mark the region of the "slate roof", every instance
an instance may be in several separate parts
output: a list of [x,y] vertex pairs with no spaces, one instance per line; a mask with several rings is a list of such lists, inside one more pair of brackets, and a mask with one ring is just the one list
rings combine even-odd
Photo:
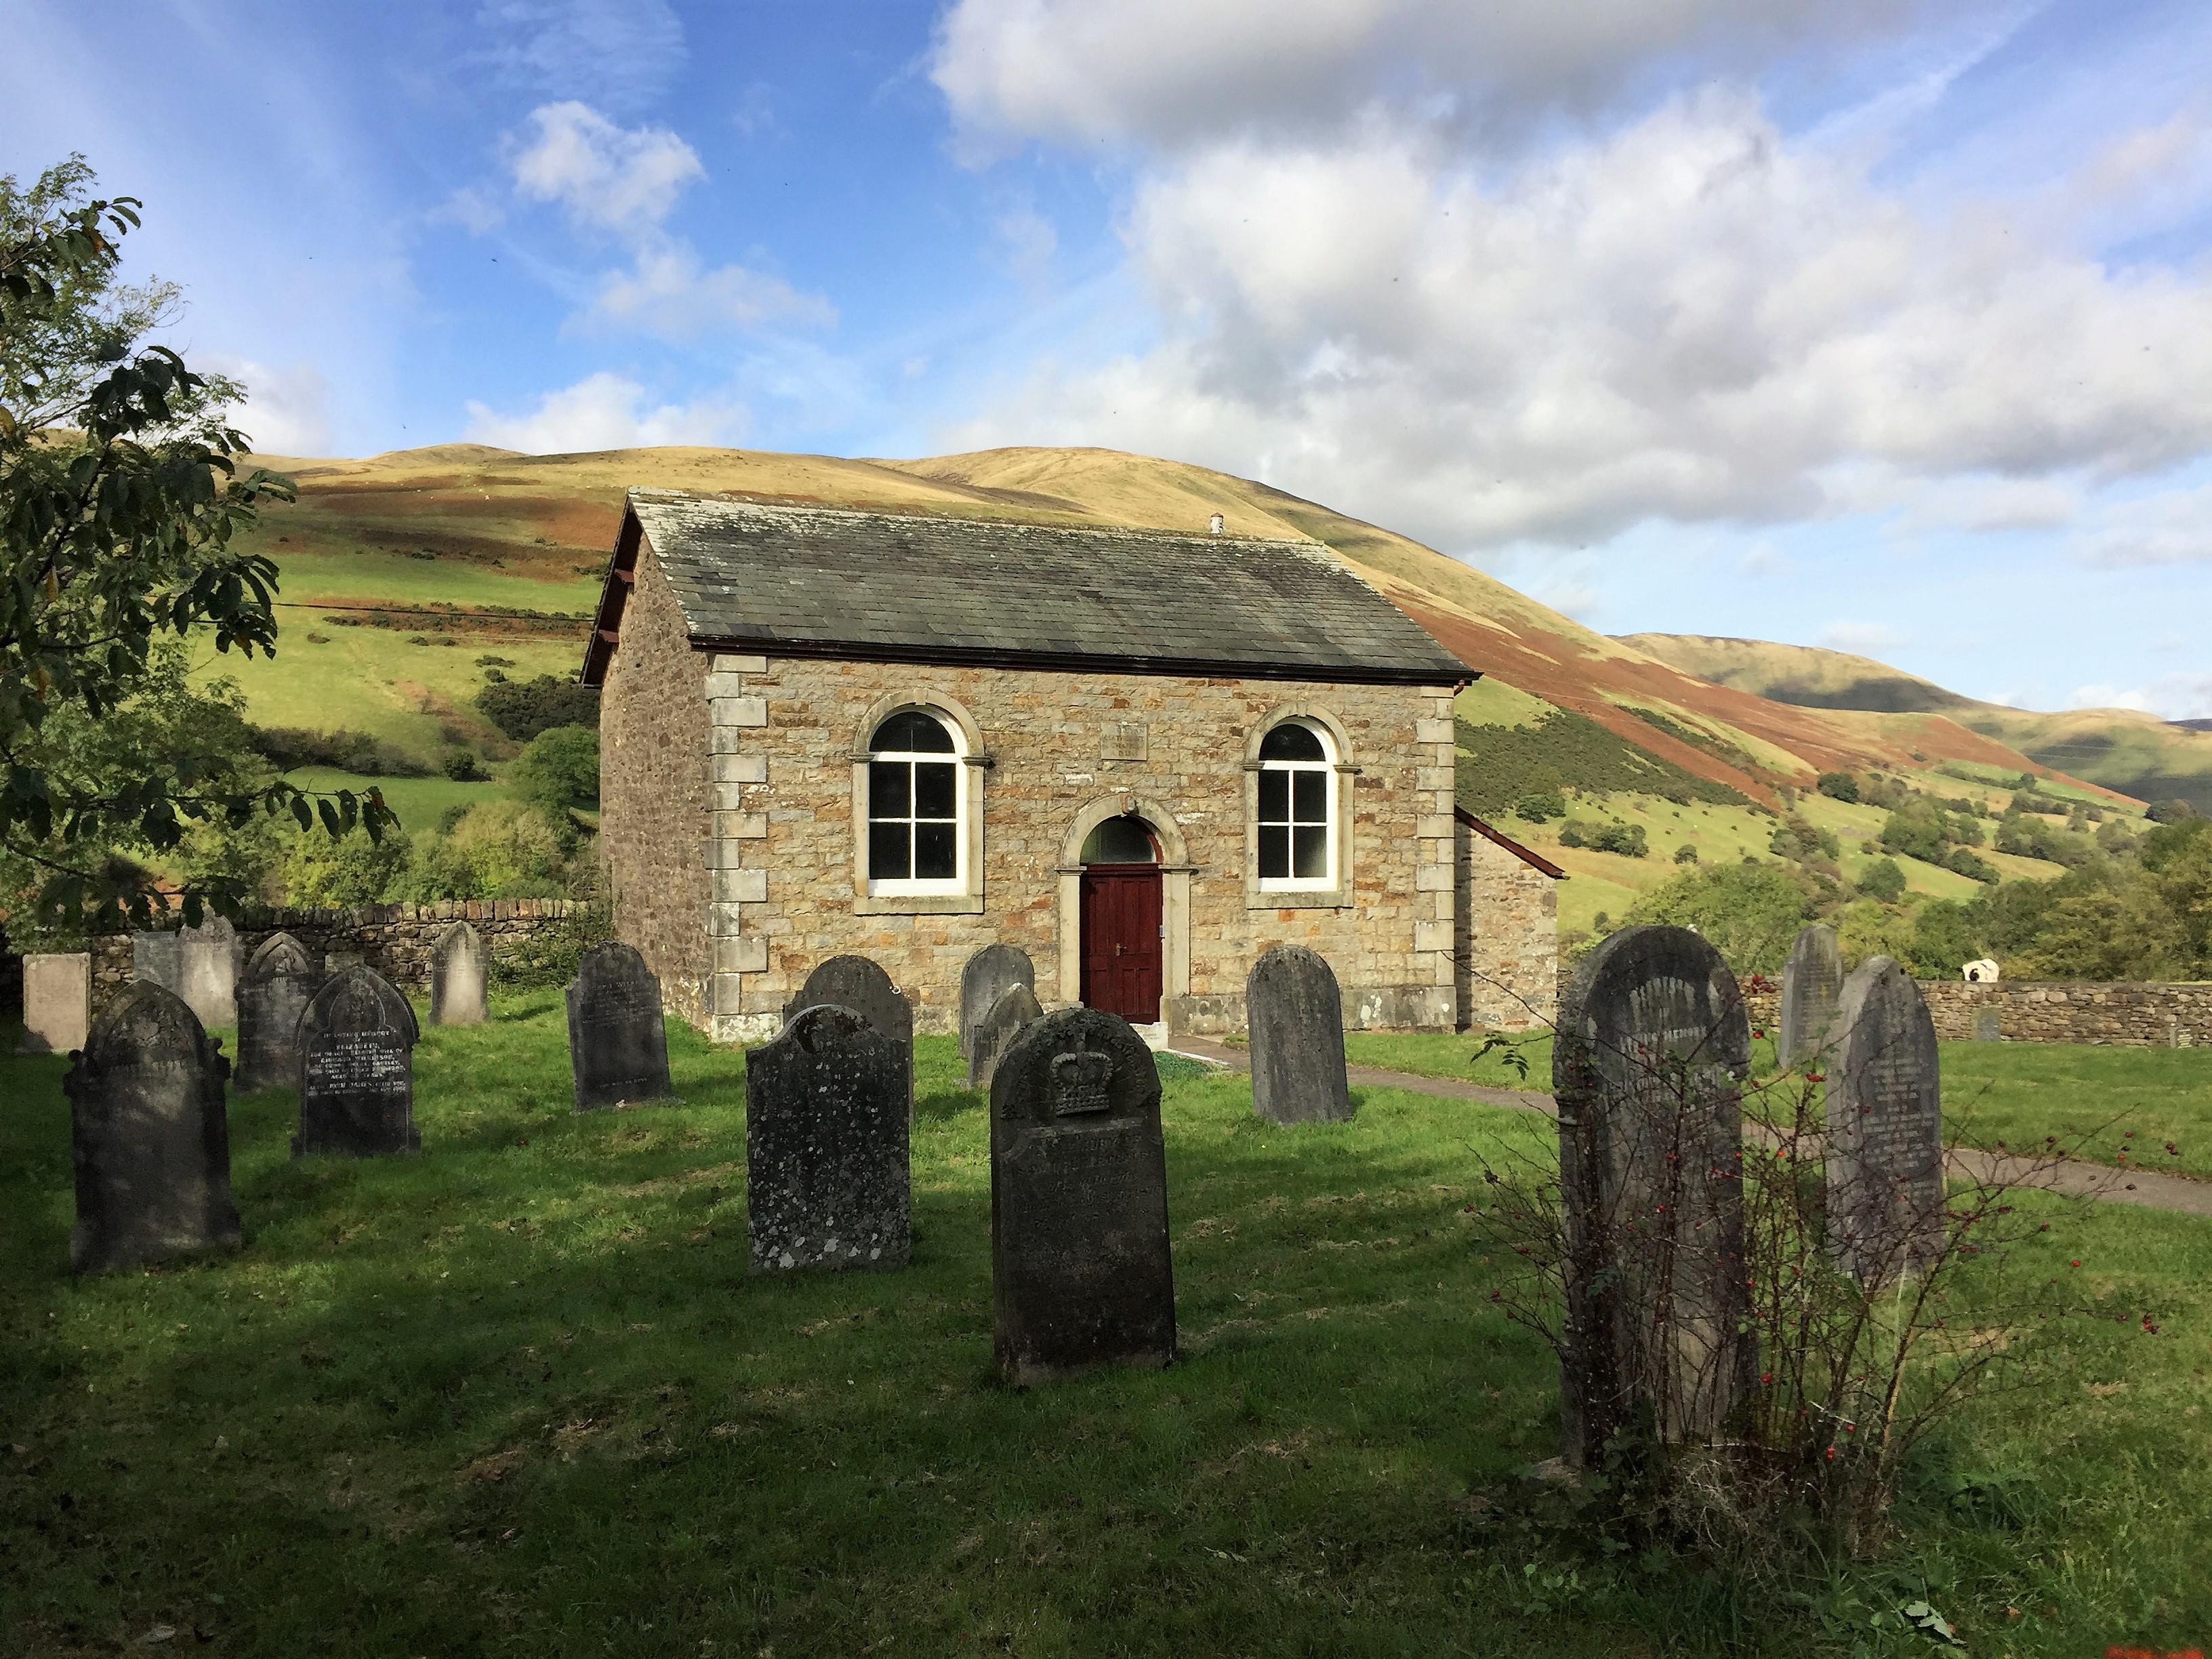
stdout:
[[[762,503],[677,491],[632,489],[628,514],[659,559],[696,646],[775,654],[1023,665],[1448,685],[1476,677],[1431,635],[1318,543],[1076,527]],[[585,678],[596,681],[605,655],[596,641]]]

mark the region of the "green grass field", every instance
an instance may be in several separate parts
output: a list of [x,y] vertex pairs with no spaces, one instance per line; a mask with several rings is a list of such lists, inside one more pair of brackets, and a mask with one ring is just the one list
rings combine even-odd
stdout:
[[285,775],[303,788],[321,791],[381,789],[387,805],[399,816],[402,829],[410,835],[435,830],[443,812],[452,806],[465,806],[507,797],[499,781],[458,782],[441,776],[422,778],[367,777],[328,768],[298,768]]
[[557,992],[500,995],[488,1028],[428,1030],[417,1059],[419,1159],[294,1164],[285,1153],[296,1104],[280,1092],[232,1106],[234,1184],[248,1238],[238,1256],[78,1283],[64,1271],[72,1200],[59,1061],[0,1059],[0,1650],[33,1656],[161,1650],[228,1655],[1122,1653],[1402,1655],[1923,1654],[1928,1639],[1868,1618],[1924,1597],[1980,1652],[2074,1658],[2117,1643],[2178,1650],[2212,1637],[2212,1419],[2205,1416],[2212,1230],[2176,1217],[2054,1209],[2048,1255],[2157,1310],[2166,1335],[2127,1339],[2058,1393],[1990,1401],[1917,1467],[1887,1556],[1764,1585],[1720,1578],[1674,1557],[1580,1554],[1522,1520],[1520,1468],[1557,1449],[1557,1369],[1547,1350],[1490,1309],[1496,1273],[1464,1214],[1487,1157],[1545,1154],[1553,1128],[1536,1115],[1374,1089],[1351,1124],[1286,1132],[1257,1121],[1243,1079],[1176,1072],[1165,1103],[1182,1363],[1014,1394],[991,1380],[987,1117],[944,1037],[918,1042],[915,1265],[902,1273],[747,1277],[741,1057],[670,1027],[678,1103],[578,1120],[569,1111]]

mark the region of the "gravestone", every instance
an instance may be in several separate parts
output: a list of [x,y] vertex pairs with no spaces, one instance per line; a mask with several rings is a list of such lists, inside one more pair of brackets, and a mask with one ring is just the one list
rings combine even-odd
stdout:
[[566,994],[575,1111],[583,1112],[672,1096],[660,983],[633,947],[608,941],[586,951]]
[[65,1054],[84,1046],[89,1032],[90,955],[85,952],[27,954],[22,964],[23,1028],[15,1051],[20,1054]]
[[411,1050],[419,1039],[418,1022],[407,999],[373,969],[358,965],[331,976],[309,998],[298,1026],[300,1127],[291,1146],[294,1158],[326,1154],[362,1157],[412,1153],[420,1151],[420,1137],[413,1121]]
[[1262,954],[1248,975],[1246,994],[1249,1042],[1255,1110],[1263,1118],[1279,1124],[1345,1121],[1353,1115],[1346,1073],[1341,997],[1335,975],[1324,957],[1304,946],[1277,945]]
[[473,927],[465,921],[454,922],[441,937],[433,952],[430,988],[430,1023],[441,1025],[469,1025],[483,1024],[486,1018],[486,964],[483,942]]
[[235,1247],[240,1241],[240,1222],[232,1198],[225,1092],[228,1063],[185,1002],[161,986],[140,982],[129,987],[92,1027],[63,1085],[70,1103],[76,1215],[70,1246],[71,1267],[77,1273],[100,1272],[209,1249]]
[[1778,1059],[1785,1069],[1812,1066],[1827,1044],[1838,1006],[1844,975],[1838,936],[1832,928],[1815,922],[1802,928],[1796,937],[1784,970],[1777,1036]]
[[856,1012],[830,1004],[804,1009],[773,1042],[748,1052],[746,1060],[746,1140],[751,1272],[764,1273],[808,1267],[896,1269],[910,1260],[909,1115],[899,1055],[890,1042]]
[[1840,1268],[1868,1285],[1887,1285],[1936,1261],[1943,1248],[1946,1222],[1939,1054],[1933,1023],[1918,984],[1891,957],[1877,956],[1863,962],[1844,986],[1838,1048],[1830,1066],[1826,1094],[1826,1224],[1832,1255]]
[[903,1085],[910,1109],[913,1098],[913,1019],[911,1006],[878,965],[861,956],[845,955],[830,957],[817,966],[783,1011],[787,1025],[807,1007],[824,1004],[843,1006],[858,1012],[892,1044],[901,1057]]
[[1124,1019],[1103,1011],[1076,1007],[1049,1014],[1024,1028],[1000,1058],[991,1089],[993,1279],[996,1362],[1009,1382],[1028,1385],[1111,1363],[1162,1367],[1175,1357],[1176,1330],[1158,1076],[1151,1051]]
[[1977,1041],[2001,1042],[2002,1036],[2001,1018],[1996,1009],[1988,1008],[1981,1011],[1977,1015],[1974,1036]]
[[959,1023],[960,1050],[963,1059],[973,1060],[975,1028],[984,1021],[1006,990],[1017,985],[1035,992],[1035,967],[1027,953],[1017,946],[996,943],[975,952],[963,965],[961,978]]
[[233,1085],[240,1094],[297,1085],[299,1074],[299,1029],[301,1016],[318,983],[313,963],[305,946],[289,933],[279,933],[264,940],[253,952],[240,981],[236,994],[239,1056]]
[[1741,1085],[1749,1068],[1749,1024],[1734,976],[1712,945],[1687,927],[1638,926],[1613,933],[1586,957],[1562,1003],[1553,1057],[1565,1229],[1565,1316],[1561,1344],[1565,1452],[1571,1464],[1596,1463],[1613,1435],[1644,1414],[1670,1443],[1711,1440],[1746,1395],[1757,1372],[1754,1340],[1748,1335],[1741,1193]]
[[1042,1018],[1044,1012],[1030,987],[1018,982],[1007,986],[971,1031],[971,1054],[969,1061],[968,1086],[972,1090],[988,1090],[1005,1051],[1024,1027]]
[[180,961],[180,934],[176,929],[137,932],[132,934],[133,978],[136,982],[155,984],[174,992],[179,988]]
[[239,963],[239,939],[232,923],[221,916],[210,916],[199,926],[179,931],[176,991],[208,1027],[235,1025],[237,1017],[235,994]]

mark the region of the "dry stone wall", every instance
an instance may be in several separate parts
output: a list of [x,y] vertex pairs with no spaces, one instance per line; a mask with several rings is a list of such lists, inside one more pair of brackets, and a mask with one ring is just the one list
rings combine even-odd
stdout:
[[[484,940],[496,984],[499,962],[526,940],[581,906],[565,900],[523,899],[501,901],[455,901],[334,909],[266,911],[251,914],[237,925],[241,965],[265,939],[288,931],[307,948],[312,961],[326,969],[362,963],[397,985],[427,991],[436,944],[455,921],[468,921]],[[132,936],[122,934],[98,937],[92,946],[92,1004],[95,1018],[128,987],[132,978]]]

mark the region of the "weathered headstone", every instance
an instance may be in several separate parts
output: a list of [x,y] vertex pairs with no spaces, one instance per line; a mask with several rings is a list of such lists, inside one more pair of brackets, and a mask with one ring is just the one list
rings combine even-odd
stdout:
[[817,966],[784,1009],[785,1024],[788,1024],[807,1007],[825,1004],[847,1007],[862,1015],[900,1054],[905,1097],[911,1106],[913,1097],[913,1018],[911,1006],[878,965],[864,957],[845,955],[830,957]]
[[975,1028],[986,1018],[1006,990],[1017,985],[1035,992],[1035,970],[1030,956],[1019,947],[1001,943],[986,946],[971,956],[963,966],[961,978],[959,1021],[960,1051],[963,1058],[973,1060]]
[[88,952],[29,954],[23,958],[23,1028],[15,1049],[18,1054],[68,1053],[84,1046],[89,1031],[90,957]]
[[411,1153],[420,1151],[420,1138],[412,1116],[412,1048],[419,1039],[418,1022],[407,999],[373,969],[356,965],[331,977],[309,999],[298,1025],[300,1126],[291,1147],[295,1158],[328,1153],[359,1157]]
[[1571,1463],[1595,1463],[1614,1433],[1644,1417],[1671,1443],[1711,1439],[1745,1396],[1756,1374],[1755,1345],[1748,1334],[1741,1194],[1741,1085],[1749,1068],[1749,1025],[1735,980],[1713,945],[1686,927],[1638,926],[1613,933],[1586,957],[1562,1003],[1553,1058],[1565,1227],[1565,1316],[1561,1347],[1565,1451]]
[[1007,987],[973,1029],[967,1085],[972,1090],[988,1090],[991,1086],[999,1062],[1012,1042],[1027,1025],[1043,1017],[1043,1012],[1030,987],[1017,982]]
[[1878,955],[1863,962],[1844,986],[1837,1050],[1829,1067],[1826,1093],[1826,1224],[1832,1253],[1840,1267],[1864,1284],[1880,1285],[1917,1271],[1941,1255],[1946,1222],[1939,1054],[1933,1023],[1919,986],[1893,959]]
[[1342,1001],[1336,977],[1324,957],[1304,946],[1284,944],[1263,953],[1247,975],[1246,1002],[1254,1106],[1259,1116],[1279,1124],[1349,1121],[1355,1110],[1349,1096],[1344,1040]]
[[828,1004],[803,1010],[773,1042],[748,1052],[746,1061],[746,1139],[751,1272],[764,1273],[805,1267],[896,1268],[910,1260],[909,1116],[899,1056],[890,1042],[856,1012]]
[[136,982],[155,984],[174,992],[179,987],[180,962],[180,933],[175,929],[135,932],[132,936],[133,978]]
[[575,1111],[582,1112],[669,1097],[672,1091],[659,981],[633,946],[608,941],[586,951],[566,994]]
[[1995,1042],[2002,1040],[2002,1022],[2000,1013],[1995,1008],[1984,1008],[1977,1014],[1974,1035],[1976,1040]]
[[1078,1007],[1051,1013],[1026,1027],[1002,1055],[991,1089],[994,1310],[997,1363],[1008,1381],[1027,1385],[1110,1363],[1161,1367],[1175,1358],[1176,1329],[1158,1075],[1150,1050],[1123,1018],[1103,1011]]
[[239,939],[232,923],[221,916],[210,916],[198,927],[182,929],[178,934],[177,992],[192,1009],[205,1027],[228,1026],[236,1023],[235,990],[239,964]]
[[69,1249],[74,1272],[100,1272],[240,1243],[240,1222],[232,1198],[225,1092],[228,1063],[185,1002],[162,987],[141,982],[128,988],[94,1024],[63,1085],[70,1103],[76,1216]]
[[1838,1005],[1844,975],[1838,937],[1832,927],[1815,922],[1802,928],[1796,937],[1784,970],[1777,1036],[1779,1061],[1787,1069],[1814,1063],[1829,1041]]
[[430,987],[430,1024],[445,1025],[483,1024],[486,1018],[486,961],[483,940],[471,924],[463,921],[454,922],[441,937],[433,952]]
[[239,1058],[232,1085],[241,1094],[272,1088],[296,1086],[299,1078],[299,1031],[301,1018],[318,983],[312,960],[305,946],[289,933],[277,933],[265,940],[252,952],[236,991]]

